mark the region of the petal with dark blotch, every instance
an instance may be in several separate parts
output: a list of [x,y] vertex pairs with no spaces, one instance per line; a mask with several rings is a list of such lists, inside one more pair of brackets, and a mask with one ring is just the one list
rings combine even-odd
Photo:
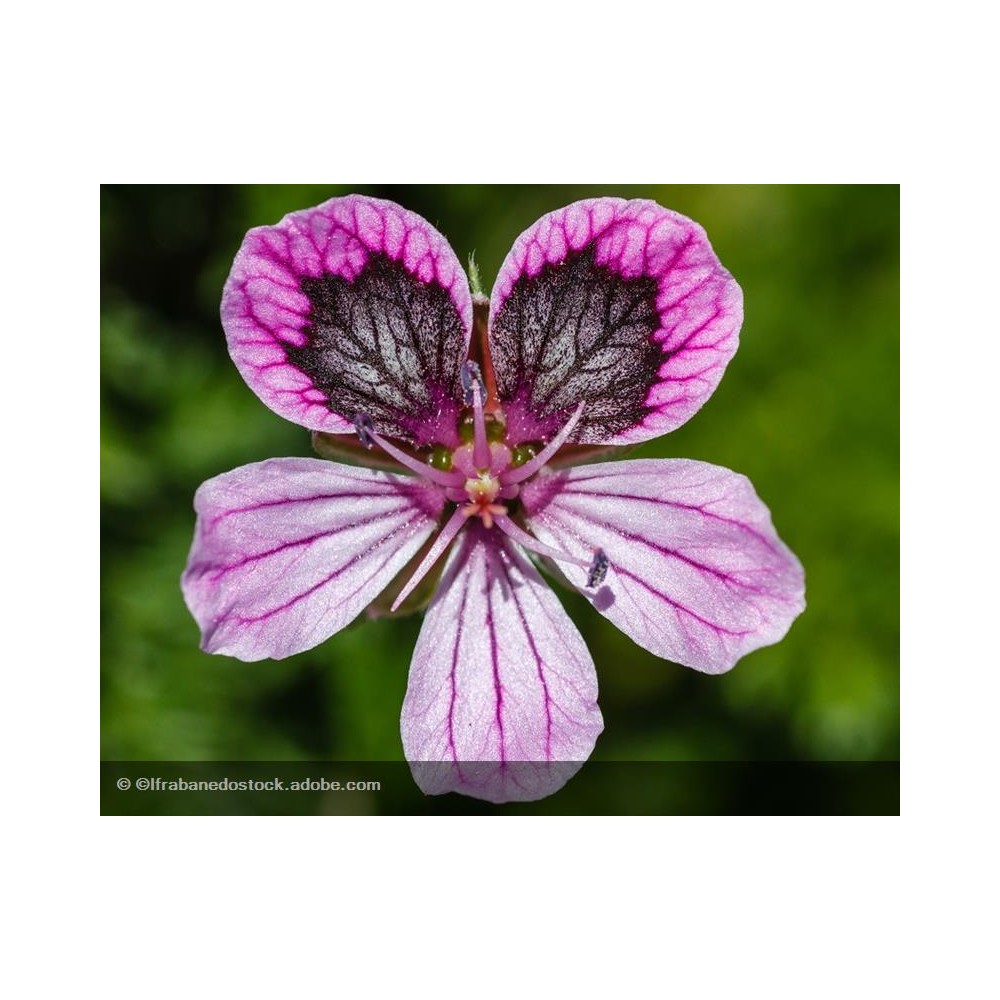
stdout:
[[587,405],[574,440],[584,443],[624,444],[641,442],[672,430],[690,418],[713,392],[737,347],[742,318],[742,293],[736,281],[720,264],[701,226],[651,201],[602,198],[579,202],[544,216],[517,239],[502,267],[492,293],[489,341],[497,387],[507,418],[509,440],[548,439],[582,400]]
[[202,631],[202,649],[249,661],[285,657],[312,648],[351,622],[385,588],[434,530],[445,501],[437,488],[416,479],[310,459],[287,458],[245,466],[205,482],[195,494],[197,520],[194,541],[181,582],[185,600]]
[[540,799],[561,787],[588,758],[603,727],[594,664],[579,633],[553,593],[526,559],[497,532],[485,529],[478,522],[469,525],[453,553],[426,617],[414,652],[401,722],[403,746],[417,782],[428,795],[455,791],[496,802]]
[[223,291],[222,318],[233,360],[252,389],[269,407],[288,419],[319,432],[350,433],[357,413],[367,413],[380,433],[422,444],[432,441],[453,444],[455,415],[460,398],[459,373],[471,334],[472,304],[466,277],[449,243],[423,218],[388,201],[350,195],[286,216],[276,225],[253,229],[245,237]]
[[[594,591],[583,591],[596,608],[636,642],[657,655],[708,673],[723,673],[750,651],[779,641],[805,606],[802,565],[776,535],[769,513],[746,478],[721,467],[690,460],[635,460],[575,469],[539,477],[524,486],[521,495],[528,526],[542,542],[585,559],[599,547],[610,562],[605,581]],[[566,563],[561,567],[569,581],[582,589],[586,573]]]

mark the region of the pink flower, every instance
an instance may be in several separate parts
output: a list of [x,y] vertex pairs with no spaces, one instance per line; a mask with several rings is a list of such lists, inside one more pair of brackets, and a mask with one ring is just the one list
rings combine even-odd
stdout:
[[440,573],[412,659],[401,723],[402,747],[424,792],[458,791],[495,801],[541,798],[561,786],[590,754],[603,727],[594,664],[579,633],[535,567],[544,561],[642,648],[709,674],[729,670],[747,652],[780,640],[804,606],[803,568],[773,530],[768,510],[742,475],[698,461],[653,459],[580,464],[671,431],[694,414],[715,388],[737,347],[743,294],[695,223],[650,201],[591,199],[548,214],[519,237],[502,266],[490,299],[473,295],[449,243],[422,218],[389,202],[349,195],[248,232],[224,288],[222,318],[232,358],[251,388],[273,411],[313,431],[316,448],[374,468],[310,458],[276,459],[240,468],[202,484],[196,495],[197,530],[181,587],[202,632],[202,649],[250,661],[296,654],[326,640],[381,597],[397,608]]

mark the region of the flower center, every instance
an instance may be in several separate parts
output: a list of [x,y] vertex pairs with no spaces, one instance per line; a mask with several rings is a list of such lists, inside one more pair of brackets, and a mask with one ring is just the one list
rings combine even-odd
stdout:
[[503,424],[495,420],[488,431],[484,408],[486,390],[477,364],[470,360],[460,370],[465,403],[472,409],[472,435],[459,433],[466,442],[450,452],[442,448],[433,450],[426,463],[398,448],[375,431],[372,421],[366,414],[358,413],[354,422],[360,441],[368,448],[378,445],[401,464],[441,487],[446,498],[457,506],[392,606],[392,612],[398,608],[469,520],[477,516],[486,530],[495,527],[523,548],[538,555],[584,567],[587,572],[585,586],[591,590],[603,583],[609,564],[608,558],[599,547],[588,560],[554,548],[538,540],[510,517],[506,501],[515,499],[520,491],[520,484],[538,472],[569,439],[583,412],[583,402],[578,406],[561,430],[540,450],[519,446],[512,451],[503,441]]
[[494,516],[506,515],[509,509],[502,504],[495,502],[501,491],[501,483],[499,478],[488,471],[484,471],[474,478],[469,478],[465,481],[464,489],[469,502],[462,507],[462,515],[467,518],[477,516],[481,518],[486,528],[492,528]]

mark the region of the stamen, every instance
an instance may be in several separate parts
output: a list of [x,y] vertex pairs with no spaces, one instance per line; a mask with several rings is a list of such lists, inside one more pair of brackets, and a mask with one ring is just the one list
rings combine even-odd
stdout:
[[581,402],[565,425],[555,437],[533,458],[518,467],[505,471],[500,478],[504,486],[521,482],[528,478],[540,469],[558,450],[569,437],[575,428],[582,414],[585,404]]
[[466,522],[467,518],[462,509],[458,508],[452,515],[425,556],[392,604],[390,611],[395,612],[420,582],[454,538]]
[[465,363],[461,370],[461,379],[467,405],[473,406],[474,435],[473,462],[478,469],[486,469],[490,467],[491,456],[490,447],[485,424],[484,407],[486,392],[479,365],[471,360]]
[[523,547],[538,554],[547,556],[556,560],[590,568],[591,563],[587,560],[573,556],[568,553],[558,550],[543,543],[522,529],[506,515],[495,516],[495,523],[502,531]]
[[506,534],[524,548],[562,562],[567,562],[588,568],[586,587],[592,589],[600,585],[605,578],[610,563],[603,549],[597,548],[591,561],[576,557],[545,544],[523,530],[504,513],[503,515],[496,515],[494,519],[497,526]]
[[375,431],[371,418],[366,414],[360,413],[355,417],[354,424],[361,442],[370,449],[375,442],[384,451],[405,467],[441,486],[450,487],[461,485],[466,478],[458,471],[446,472],[436,469],[401,450]]
[[600,585],[605,579],[609,565],[609,561],[607,556],[603,549],[599,548],[595,551],[590,568],[588,572],[587,583],[587,588],[594,588]]

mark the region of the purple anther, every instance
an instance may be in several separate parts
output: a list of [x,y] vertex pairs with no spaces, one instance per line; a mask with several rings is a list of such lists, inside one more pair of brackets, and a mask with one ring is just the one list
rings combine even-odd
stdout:
[[609,561],[607,556],[603,549],[598,548],[595,552],[588,572],[586,584],[588,588],[594,588],[600,585],[605,579],[609,565]]
[[374,426],[371,417],[364,413],[358,413],[355,417],[353,423],[358,436],[363,446],[369,450],[373,448],[375,441],[373,436]]
[[468,359],[462,366],[460,370],[460,376],[465,404],[472,407],[475,403],[475,398],[473,390],[474,385],[478,385],[480,392],[480,401],[486,401],[486,391],[480,368],[477,362]]

